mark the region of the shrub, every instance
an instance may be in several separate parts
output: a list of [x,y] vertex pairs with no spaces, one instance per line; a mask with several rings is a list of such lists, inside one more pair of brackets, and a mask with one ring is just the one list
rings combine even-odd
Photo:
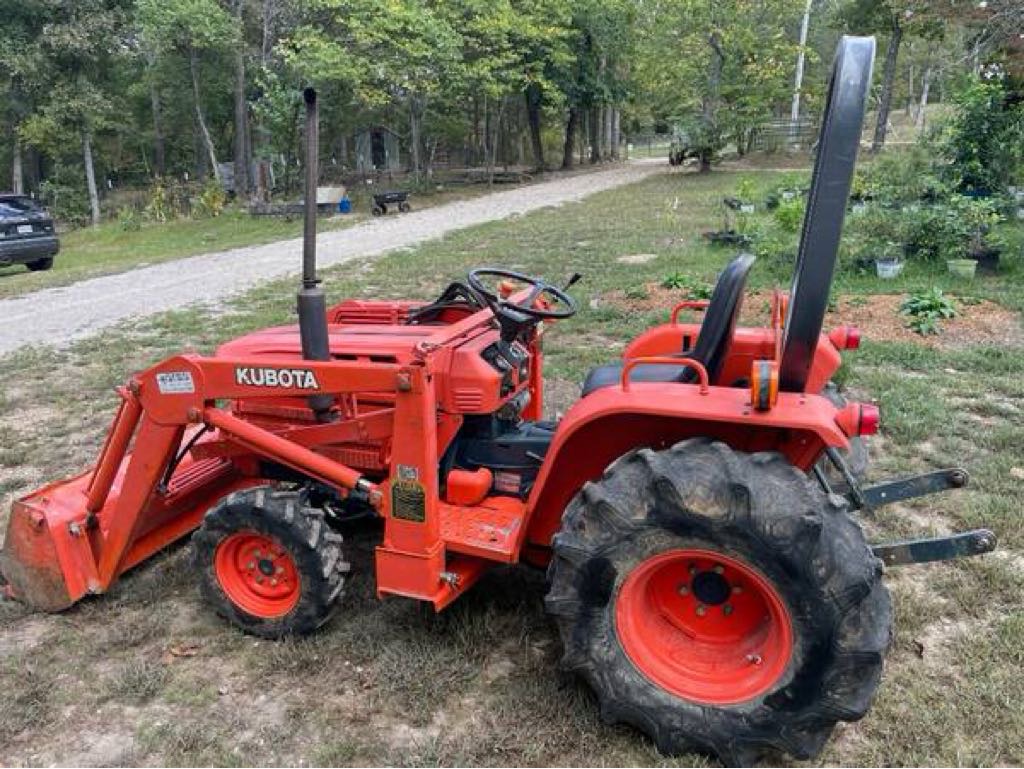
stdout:
[[134,206],[124,206],[118,210],[118,222],[122,230],[126,232],[139,231],[142,225],[140,213]]
[[52,216],[59,221],[74,226],[81,226],[89,223],[91,219],[88,196],[83,187],[74,180],[73,169],[58,164],[51,177],[40,183],[40,199]]
[[1000,72],[993,72],[989,79],[973,78],[953,96],[954,112],[938,138],[941,151],[950,161],[948,176],[951,183],[960,191],[985,195],[1002,193],[1024,173],[1024,103],[1010,98]]
[[675,272],[665,277],[661,282],[661,287],[671,289],[685,289],[688,296],[693,299],[710,299],[713,291],[713,286],[705,282],[680,272]]
[[796,233],[800,228],[803,220],[805,209],[805,200],[801,197],[794,197],[787,200],[782,199],[774,210],[773,215],[776,222],[785,232]]
[[161,223],[165,222],[169,219],[174,217],[175,213],[170,195],[167,189],[161,181],[157,179],[154,183],[151,189],[149,201],[143,210],[143,216],[149,221]]
[[194,218],[211,218],[219,216],[223,211],[227,203],[227,195],[222,186],[216,179],[210,179],[206,183],[192,208]]
[[956,317],[956,307],[949,298],[945,297],[941,289],[934,287],[927,291],[911,294],[901,305],[900,310],[902,314],[912,316],[908,326],[920,335],[938,334],[940,320]]

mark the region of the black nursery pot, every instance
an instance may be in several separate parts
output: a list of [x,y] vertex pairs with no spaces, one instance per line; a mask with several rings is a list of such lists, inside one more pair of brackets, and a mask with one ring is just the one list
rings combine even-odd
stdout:
[[971,254],[970,257],[976,260],[978,264],[978,270],[987,273],[994,273],[998,271],[1001,248],[995,247],[988,247],[980,250]]

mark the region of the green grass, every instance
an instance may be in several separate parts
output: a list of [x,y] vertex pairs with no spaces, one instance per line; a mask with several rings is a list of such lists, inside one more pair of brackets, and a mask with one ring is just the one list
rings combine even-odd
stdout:
[[[511,765],[702,765],[698,755],[666,759],[632,729],[604,726],[588,689],[556,671],[559,643],[543,611],[544,575],[525,568],[498,568],[440,616],[402,599],[377,602],[372,578],[373,548],[380,533],[370,527],[345,536],[353,575],[336,618],[313,637],[272,644],[242,635],[213,616],[197,595],[188,548],[176,548],[131,573],[108,593],[57,617],[33,617],[16,604],[0,603],[0,754],[11,763]],[[896,637],[876,706],[862,722],[840,727],[820,762],[845,765],[1024,764],[1024,678],[1020,674],[1024,636],[1024,523],[1019,510],[1024,462],[1024,350],[987,345],[947,349],[869,340],[843,367],[846,385],[856,397],[876,399],[883,413],[883,432],[872,445],[872,480],[961,463],[973,475],[970,489],[882,510],[863,521],[875,540],[987,525],[999,534],[1001,554],[957,563],[891,571],[888,580],[896,605]],[[362,266],[326,270],[324,278],[332,301],[348,297],[430,297],[473,265],[502,265],[558,280],[580,270],[578,317],[550,327],[545,338],[549,410],[564,409],[577,395],[576,385],[589,366],[616,356],[626,340],[667,314],[667,309],[631,315],[607,301],[612,293],[682,273],[697,281],[710,281],[732,254],[701,243],[699,232],[719,224],[718,200],[740,181],[736,173],[706,176],[664,175],[574,204],[468,230]],[[292,320],[295,285],[276,281],[235,300],[225,315],[191,309],[116,328],[62,350],[36,347],[0,359],[1,491],[16,494],[87,465],[96,455],[115,403],[110,389],[129,374],[185,347],[209,352],[220,342],[258,327]],[[1004,276],[976,280],[977,291],[1018,307],[1021,277],[1012,265]],[[758,264],[751,279],[755,288],[786,282],[784,265]],[[98,733],[111,733],[112,748],[98,758],[81,747]],[[848,285],[862,293],[895,289],[891,284],[858,277]],[[195,657],[168,657],[170,647],[186,642],[197,646]],[[622,264],[618,256],[655,253],[645,264]],[[748,178],[767,188],[777,175],[753,172]],[[921,284],[943,280],[922,272]]]

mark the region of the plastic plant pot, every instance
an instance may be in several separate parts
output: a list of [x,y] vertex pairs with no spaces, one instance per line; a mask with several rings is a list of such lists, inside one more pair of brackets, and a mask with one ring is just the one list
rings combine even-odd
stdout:
[[973,279],[977,268],[977,261],[970,259],[952,259],[947,261],[948,272],[957,277],[964,279]]
[[877,276],[882,279],[894,279],[900,275],[904,267],[904,263],[898,260],[892,259],[881,259],[875,261]]

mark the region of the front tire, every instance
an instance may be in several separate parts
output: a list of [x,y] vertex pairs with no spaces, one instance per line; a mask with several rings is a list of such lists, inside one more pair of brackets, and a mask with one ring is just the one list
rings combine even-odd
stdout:
[[555,543],[546,608],[556,619],[565,649],[563,665],[585,678],[597,694],[605,720],[630,724],[649,735],[666,755],[696,750],[717,755],[730,764],[746,764],[773,750],[804,759],[818,755],[836,723],[862,718],[874,697],[891,633],[891,599],[881,579],[882,568],[844,507],[830,503],[812,481],[777,453],[744,454],[704,439],[692,439],[660,452],[641,448],[613,462],[599,481],[587,484],[569,505]]
[[290,491],[264,486],[231,494],[210,511],[193,537],[195,567],[200,577],[201,593],[220,615],[246,632],[266,638],[275,638],[312,633],[329,619],[342,592],[349,565],[343,558],[341,535],[330,528],[321,509],[309,506],[306,490]]
[[48,257],[28,262],[26,265],[30,271],[45,271],[51,269],[54,263],[54,257]]

